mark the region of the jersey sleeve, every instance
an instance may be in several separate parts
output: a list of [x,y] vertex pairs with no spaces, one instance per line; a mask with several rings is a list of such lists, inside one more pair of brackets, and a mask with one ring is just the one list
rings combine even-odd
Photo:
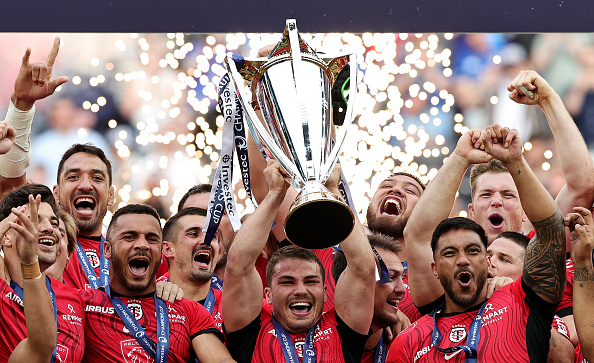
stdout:
[[190,339],[192,340],[196,337],[202,334],[211,333],[216,335],[223,340],[222,335],[219,330],[215,327],[214,321],[207,309],[197,302],[191,300],[187,300],[186,303],[188,304],[187,313],[189,317],[190,323],[189,327],[190,329]]

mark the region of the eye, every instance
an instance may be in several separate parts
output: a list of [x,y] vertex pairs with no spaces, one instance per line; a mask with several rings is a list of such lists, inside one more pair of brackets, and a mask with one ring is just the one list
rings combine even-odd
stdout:
[[147,240],[149,243],[154,244],[158,243],[160,242],[159,238],[155,237],[148,237]]
[[188,232],[188,235],[192,237],[198,237],[199,235],[199,233],[195,231],[192,231]]
[[445,252],[444,251],[443,256],[448,257],[450,257],[454,255],[454,252],[450,250]]
[[490,197],[491,194],[489,193],[484,193],[480,194],[480,197]]
[[511,262],[508,258],[504,257],[500,257],[500,261],[508,263],[512,263]]
[[68,175],[66,178],[66,180],[71,180],[69,181],[76,180],[79,178],[78,175],[70,174],[72,175]]

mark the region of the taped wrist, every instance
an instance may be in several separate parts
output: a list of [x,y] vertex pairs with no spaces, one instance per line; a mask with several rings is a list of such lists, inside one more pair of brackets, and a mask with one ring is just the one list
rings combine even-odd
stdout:
[[8,178],[16,178],[24,175],[27,167],[29,166],[32,154],[30,143],[30,138],[31,126],[35,110],[35,105],[30,110],[24,111],[17,108],[11,101],[6,115],[6,119],[11,127],[15,129],[16,135],[15,142],[12,148],[5,155],[0,155],[0,176]]

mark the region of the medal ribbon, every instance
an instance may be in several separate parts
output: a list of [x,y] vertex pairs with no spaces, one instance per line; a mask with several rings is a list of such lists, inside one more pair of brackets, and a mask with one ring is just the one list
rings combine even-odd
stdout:
[[118,316],[122,319],[126,327],[146,352],[158,363],[166,363],[168,358],[169,344],[169,332],[168,309],[166,303],[162,300],[154,296],[156,309],[157,325],[157,343],[153,342],[128,308],[119,298],[111,295],[109,284],[105,286],[105,292],[110,299]]
[[[273,315],[272,320],[275,331],[285,358],[286,363],[299,363],[299,358],[296,352],[293,341],[289,332],[277,322]],[[310,330],[307,335],[303,349],[303,363],[316,363],[316,353],[313,345],[314,343],[314,336],[318,323],[316,323]]]
[[223,282],[217,275],[213,273],[213,275],[211,279],[211,288],[217,289],[218,290],[223,291]]
[[[57,319],[57,309],[56,298],[53,289],[51,285],[51,280],[46,276],[46,287],[50,296],[53,306],[54,314],[56,321],[56,327],[58,326]],[[14,291],[19,297],[23,303],[23,290],[14,280],[9,284]],[[49,362],[53,363],[55,362],[57,354],[57,345],[52,354],[51,361]]]
[[106,286],[109,281],[109,260],[106,259],[104,255],[104,250],[105,238],[101,235],[100,252],[100,286],[97,280],[97,276],[79,240],[77,240],[76,250],[79,261],[84,271],[88,281],[92,289],[96,289],[101,286]]
[[468,331],[466,345],[447,348],[441,348],[438,346],[442,339],[442,335],[439,331],[436,321],[436,317],[439,312],[445,305],[444,303],[434,311],[433,318],[434,328],[432,336],[432,345],[439,351],[445,353],[453,353],[459,350],[463,350],[465,353],[465,362],[470,363],[475,363],[477,359],[478,346],[480,334],[480,330],[482,326],[482,317],[487,300],[482,305],[478,313],[473,320]]
[[382,334],[378,343],[376,347],[376,350],[373,363],[384,363],[386,360],[386,350],[385,333],[382,333]]

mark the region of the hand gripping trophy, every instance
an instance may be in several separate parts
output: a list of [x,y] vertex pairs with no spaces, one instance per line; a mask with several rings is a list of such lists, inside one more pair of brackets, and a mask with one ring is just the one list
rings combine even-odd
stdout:
[[[293,179],[293,185],[300,191],[287,216],[284,227],[286,235],[291,243],[309,249],[322,249],[338,244],[350,234],[354,225],[354,215],[348,205],[322,185],[328,178],[337,160],[348,129],[352,122],[354,98],[357,84],[357,63],[355,54],[332,57],[319,57],[313,49],[303,41],[297,29],[295,20],[287,20],[282,39],[268,57],[249,60],[237,55],[228,55],[225,62],[245,115],[246,121],[254,139],[266,149],[268,153],[278,161]],[[337,133],[337,138],[333,139],[333,124],[342,124],[332,117],[331,106],[338,107],[339,102],[331,97],[332,86],[339,76],[346,79],[337,93],[347,101],[344,122]],[[242,79],[248,84],[252,94],[252,102],[239,88]],[[260,121],[253,107],[261,109],[265,123]]]

